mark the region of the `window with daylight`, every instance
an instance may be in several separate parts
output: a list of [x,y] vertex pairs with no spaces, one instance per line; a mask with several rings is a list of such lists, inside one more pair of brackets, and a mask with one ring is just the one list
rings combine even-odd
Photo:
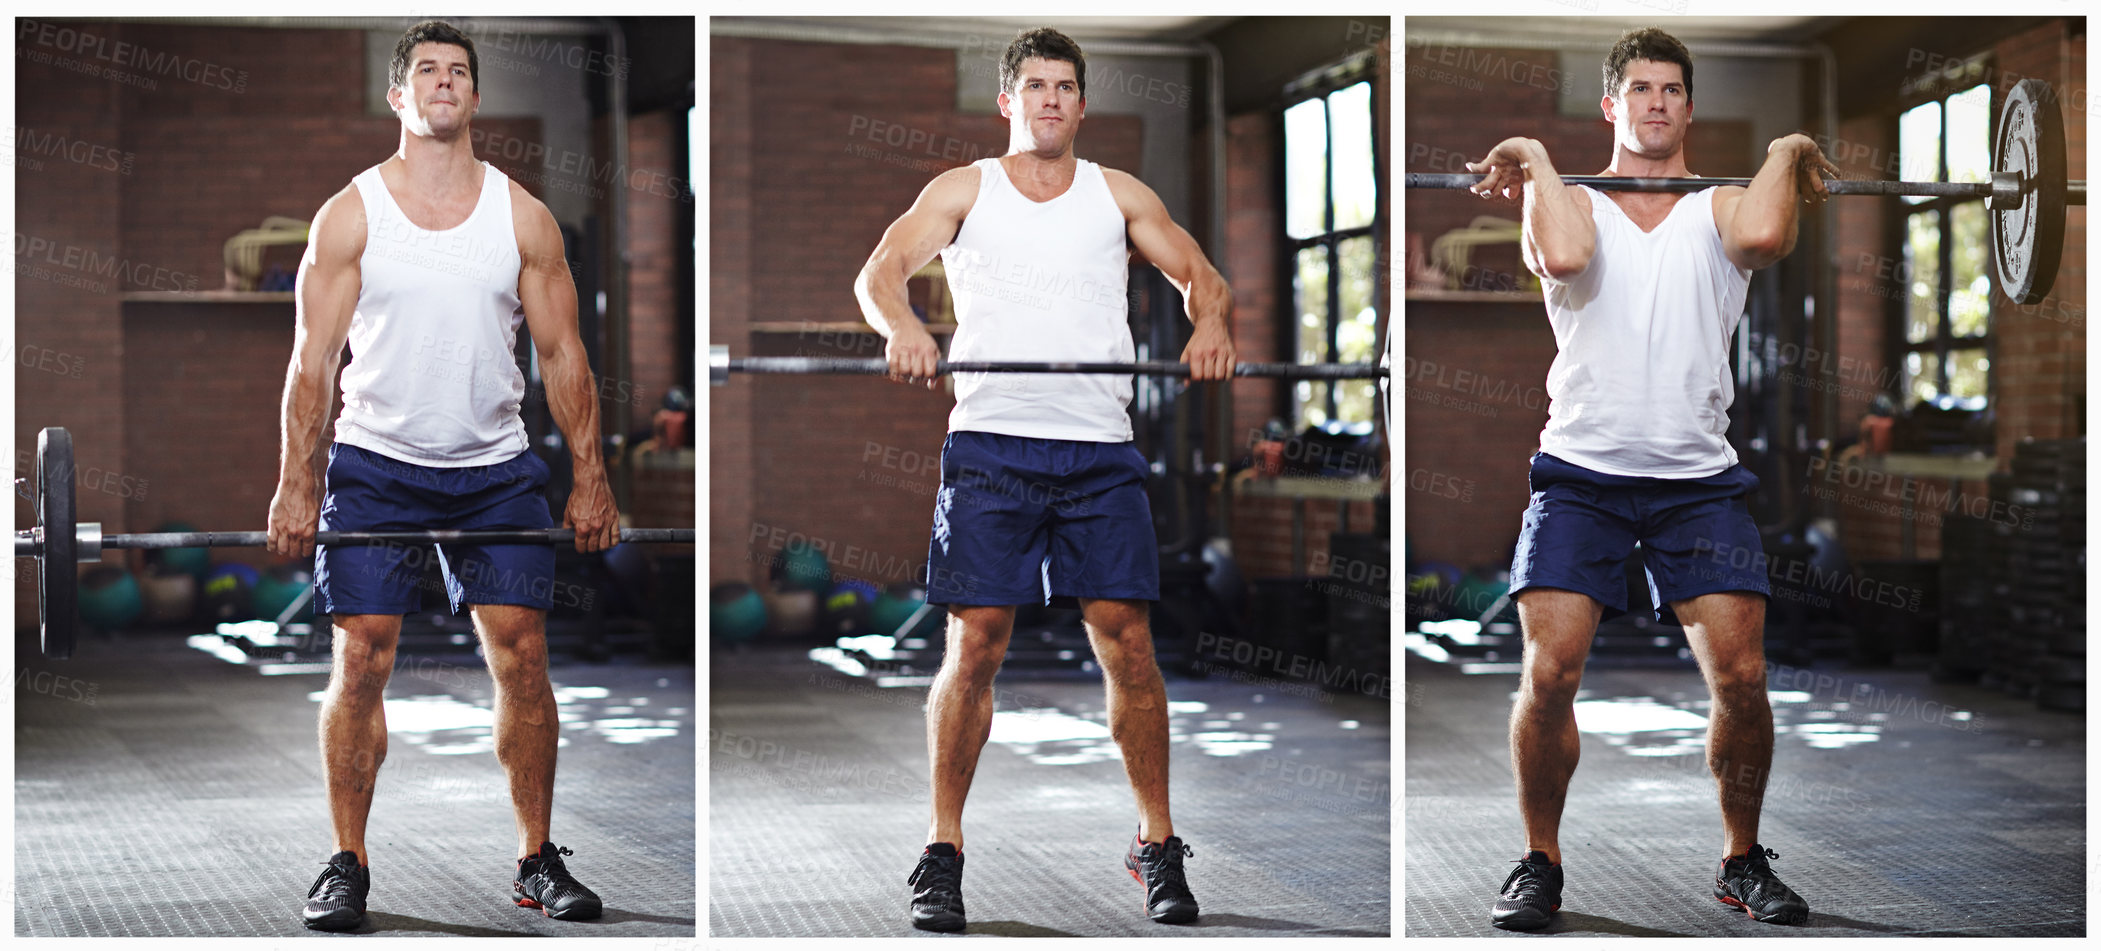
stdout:
[[[1971,409],[1983,409],[1991,392],[1990,296],[1993,278],[1989,262],[1989,218],[1984,198],[1937,198],[1909,196],[1903,239],[1906,289],[1903,295],[1903,335],[1896,349],[1902,365],[1901,402],[1908,406],[1924,400]],[[1899,122],[1899,150],[1902,179],[1909,181],[1989,182],[1992,104],[1989,85],[1978,85],[1904,111]]]
[[[1293,279],[1295,359],[1300,362],[1377,362],[1379,309],[1378,262],[1384,258],[1378,218],[1378,162],[1375,154],[1374,99],[1369,81],[1346,81],[1294,90],[1300,98],[1284,110],[1284,185],[1287,268]],[[1374,412],[1375,382],[1369,380],[1296,381],[1292,397],[1297,426],[1370,422]]]

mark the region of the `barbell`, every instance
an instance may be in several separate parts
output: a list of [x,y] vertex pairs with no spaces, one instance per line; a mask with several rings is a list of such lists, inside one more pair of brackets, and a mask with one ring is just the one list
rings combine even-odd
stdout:
[[[2041,302],[2051,290],[2061,258],[2067,204],[2086,204],[2086,182],[2081,180],[2068,181],[2064,126],[2056,99],[2043,80],[2023,79],[2010,89],[1997,123],[1992,144],[1993,166],[1990,183],[1832,180],[1825,183],[1833,196],[1919,196],[1987,199],[1991,214],[1993,251],[2002,292],[2017,304],[2030,305]],[[1560,176],[1564,183],[1608,190],[1651,192],[1689,192],[1722,185],[1748,186],[1749,178],[1654,178],[1606,176]],[[1470,173],[1406,173],[1406,188],[1461,189],[1477,184],[1483,176]]]
[[[74,487],[75,466],[70,432],[51,426],[39,434],[35,468],[37,526],[15,534],[15,557],[38,560],[38,596],[41,642],[44,655],[55,660],[69,658],[77,641],[78,576],[74,564],[99,562],[107,549],[160,549],[202,547],[256,547],[266,545],[269,533],[260,531],[104,534],[99,523],[77,522]],[[452,531],[448,530],[365,532],[317,531],[314,542],[323,545],[396,544],[574,544],[575,532],[569,529]],[[620,542],[651,543],[694,543],[698,532],[693,529],[622,529],[618,532]]]
[[[888,375],[887,360],[880,358],[823,357],[732,357],[727,346],[710,345],[709,379],[712,386],[726,385],[731,373],[806,375]],[[1188,364],[1164,361],[1142,361],[1131,363],[1099,362],[953,361],[937,361],[936,375],[967,372],[1189,376]],[[1388,368],[1372,363],[1316,364],[1251,362],[1235,364],[1234,376],[1326,380],[1380,378],[1388,375]]]

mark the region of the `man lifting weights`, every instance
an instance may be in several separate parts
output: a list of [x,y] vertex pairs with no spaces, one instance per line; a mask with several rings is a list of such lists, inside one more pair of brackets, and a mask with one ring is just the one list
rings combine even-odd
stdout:
[[[1751,271],[1777,263],[1795,246],[1798,205],[1827,198],[1823,174],[1837,172],[1808,137],[1796,134],[1774,141],[1750,187],[1719,186],[1683,195],[1566,187],[1538,140],[1508,138],[1467,168],[1484,174],[1475,193],[1523,198],[1523,260],[1541,280],[1559,352],[1549,372],[1550,417],[1530,468],[1530,498],[1510,581],[1524,635],[1524,669],[1510,724],[1511,754],[1528,846],[1494,905],[1492,924],[1517,931],[1544,928],[1560,905],[1563,877],[1557,832],[1580,745],[1573,707],[1589,646],[1603,613],[1628,608],[1621,565],[1640,541],[1655,604],[1669,604],[1681,622],[1713,697],[1706,756],[1718,783],[1725,852],[1714,879],[1714,896],[1761,921],[1797,923],[1807,920],[1807,903],[1774,876],[1756,833],[1773,750],[1773,721],[1765,686],[1763,624],[1768,585],[1761,564],[1742,566],[1714,553],[1763,547],[1744,500],[1758,486],[1725,438],[1731,399],[1730,339],[1743,312]],[[1681,43],[1659,29],[1624,34],[1605,60],[1602,111],[1615,130],[1609,176],[1687,177],[1684,141],[1692,116],[1693,59]]]
[[[928,602],[949,607],[946,652],[927,704],[932,810],[925,849],[911,878],[913,925],[938,932],[963,930],[961,813],[993,716],[992,683],[1008,645],[1018,604],[1076,598],[1106,683],[1109,722],[1137,800],[1140,823],[1123,863],[1144,888],[1149,917],[1164,924],[1193,922],[1199,909],[1184,879],[1182,859],[1192,852],[1175,833],[1169,811],[1167,699],[1151,644],[1147,603],[1158,599],[1158,550],[1144,488],[1148,462],[1135,448],[1126,409],[1134,390],[1128,376],[957,374],[929,555]],[[1134,358],[1125,294],[1131,248],[1160,269],[1183,294],[1194,331],[1182,355],[1196,381],[1228,379],[1234,369],[1230,290],[1191,237],[1170,218],[1156,193],[1130,175],[1076,158],[1073,146],[1087,107],[1085,58],[1072,39],[1045,27],[1017,36],[1001,58],[998,106],[1009,124],[1009,151],[939,175],[884,235],[855,284],[864,318],[885,337],[892,379],[932,384],[941,352],[907,301],[906,279],[940,252],[958,317],[950,359],[1127,362]]]

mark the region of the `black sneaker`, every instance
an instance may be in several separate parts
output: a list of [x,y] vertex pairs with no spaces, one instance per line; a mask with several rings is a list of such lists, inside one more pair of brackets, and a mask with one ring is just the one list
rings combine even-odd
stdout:
[[1725,904],[1742,908],[1751,919],[1786,924],[1800,924],[1807,920],[1809,912],[1806,901],[1776,878],[1767,861],[1780,856],[1755,844],[1746,855],[1727,857],[1721,864],[1714,884],[1714,895]]
[[1182,859],[1194,853],[1179,837],[1171,836],[1163,843],[1145,843],[1134,834],[1134,843],[1125,858],[1124,863],[1131,876],[1144,887],[1147,912],[1152,921],[1168,924],[1181,924],[1193,921],[1198,917],[1198,905],[1186,884]]
[[330,857],[326,867],[310,888],[302,915],[305,926],[313,930],[340,931],[355,929],[363,923],[370,883],[368,867],[359,864],[355,852],[341,851]]
[[543,842],[538,854],[518,860],[514,889],[514,900],[521,907],[541,909],[545,916],[562,920],[581,920],[598,918],[602,912],[602,901],[596,894],[578,882],[568,873],[561,857],[574,854],[568,847],[558,848],[550,842]]
[[1560,908],[1564,874],[1559,864],[1550,862],[1542,850],[1532,850],[1516,862],[1516,867],[1506,880],[1493,907],[1492,924],[1502,929],[1528,931],[1544,928],[1550,923],[1551,915]]
[[953,844],[942,842],[927,845],[915,869],[908,878],[908,884],[916,888],[911,903],[913,926],[919,929],[940,932],[961,932],[966,926],[965,910],[961,894],[963,856]]

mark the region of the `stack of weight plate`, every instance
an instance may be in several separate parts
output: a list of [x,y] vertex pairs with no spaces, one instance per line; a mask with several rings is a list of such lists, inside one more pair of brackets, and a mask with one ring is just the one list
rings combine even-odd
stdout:
[[[1985,514],[1985,579],[1990,591],[1990,600],[1978,617],[1987,640],[1981,684],[2018,695],[2034,695],[2033,658],[2038,649],[2023,623],[2015,620],[2014,604],[2016,600],[2012,567],[2013,552],[2024,538],[2021,517],[2027,510],[2013,507],[2014,481],[2010,473],[1992,473],[1988,478],[1988,510]],[[1973,508],[1975,504],[1965,498],[1963,506]]]
[[[1384,680],[1391,672],[1392,605],[1390,538],[1384,533],[1334,533],[1330,537],[1330,575],[1323,586],[1328,595],[1326,644],[1321,652],[1334,668],[1354,674],[1356,682]],[[1488,605],[1476,603],[1464,609],[1462,616],[1478,616]]]
[[1941,609],[1938,653],[1932,666],[1932,676],[1939,681],[1975,681],[1985,672],[1991,653],[1997,603],[1993,593],[1992,528],[1990,520],[1960,507],[1948,513],[1941,530]]
[[2015,451],[2008,521],[2017,522],[2009,552],[2010,599],[2007,605],[2012,628],[2029,643],[2031,676],[2039,705],[2054,709],[2083,710],[2085,669],[2083,629],[2084,473],[2084,440],[2029,440],[2023,440]]

